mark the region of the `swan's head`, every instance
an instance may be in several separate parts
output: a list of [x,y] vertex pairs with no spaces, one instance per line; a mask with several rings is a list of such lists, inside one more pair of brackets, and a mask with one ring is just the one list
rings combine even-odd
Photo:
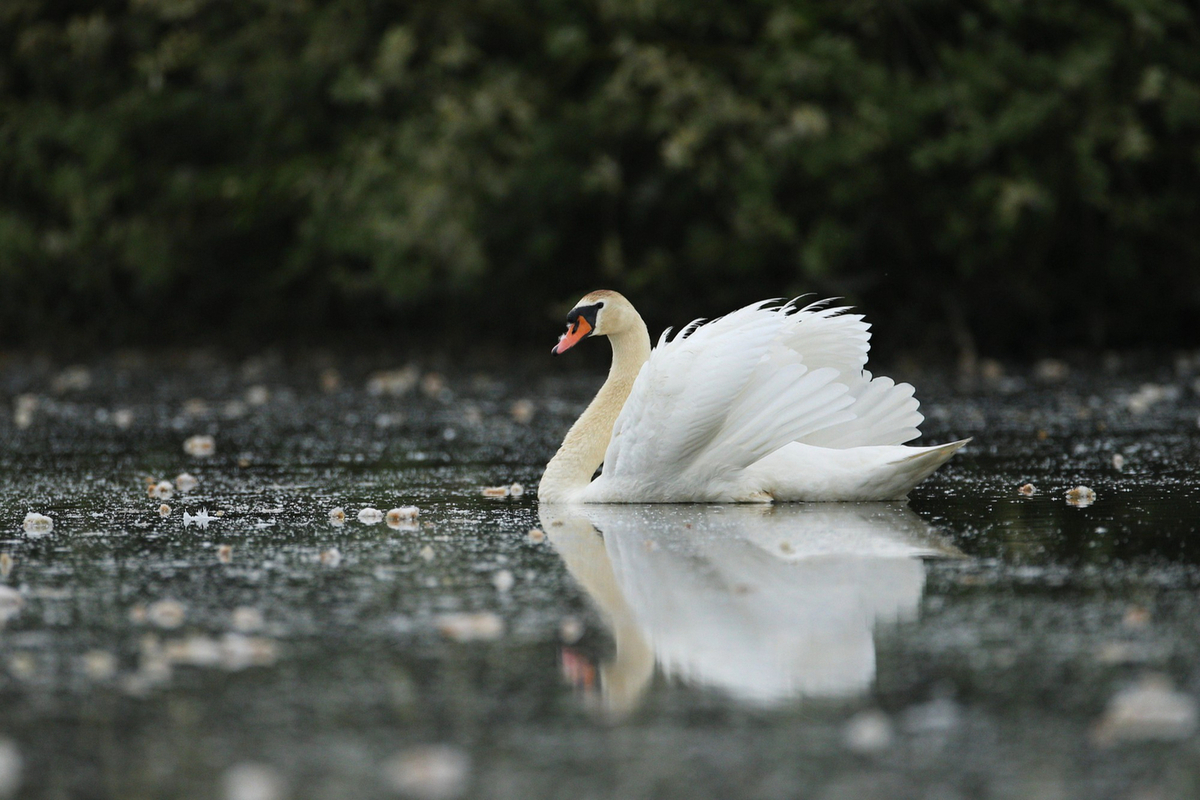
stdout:
[[567,315],[567,329],[551,352],[556,355],[563,353],[585,338],[592,336],[606,336],[620,333],[632,325],[637,313],[627,299],[618,293],[610,290],[597,290],[584,296]]

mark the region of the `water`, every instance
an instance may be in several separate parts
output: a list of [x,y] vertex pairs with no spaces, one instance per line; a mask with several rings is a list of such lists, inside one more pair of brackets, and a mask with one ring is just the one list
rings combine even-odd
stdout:
[[[0,793],[26,797],[918,798],[1174,798],[1200,795],[1200,742],[1194,732],[1200,673],[1199,408],[1187,368],[1084,373],[1047,385],[1021,373],[964,391],[940,374],[916,376],[930,442],[975,435],[972,446],[914,492],[908,505],[540,509],[532,492],[497,500],[481,496],[484,485],[535,485],[542,465],[596,383],[594,375],[394,375],[369,394],[367,366],[261,360],[231,366],[212,359],[144,360],[125,355],[71,373],[41,361],[10,361],[0,374],[7,402],[0,417],[0,567],[20,598],[0,601]],[[419,505],[417,525],[360,524],[358,509]],[[146,479],[172,480],[185,470],[199,480],[193,492],[149,498]],[[217,450],[207,459],[185,455],[182,443],[193,434],[213,434]],[[20,523],[31,510],[53,517],[53,533],[26,535]],[[1064,492],[1082,483],[1096,492],[1094,505],[1069,506]],[[206,529],[182,521],[203,509],[213,516]],[[332,508],[346,509],[345,525],[331,524]]]

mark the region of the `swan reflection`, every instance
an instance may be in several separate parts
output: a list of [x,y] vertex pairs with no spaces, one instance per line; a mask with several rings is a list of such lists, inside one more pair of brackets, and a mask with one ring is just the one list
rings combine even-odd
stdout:
[[[615,640],[616,655],[598,670],[602,705],[617,715],[635,708],[659,665],[666,676],[718,689],[740,700],[764,706],[799,697],[847,697],[867,690],[875,676],[875,625],[915,619],[925,582],[924,557],[955,555],[906,504],[869,503],[756,506],[541,506],[542,526],[572,575],[592,598]],[[578,677],[592,671],[572,650],[564,651],[564,669]]]

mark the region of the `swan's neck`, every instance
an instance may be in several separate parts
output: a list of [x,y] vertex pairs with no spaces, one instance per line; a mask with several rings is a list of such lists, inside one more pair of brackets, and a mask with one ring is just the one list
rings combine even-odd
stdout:
[[570,500],[573,493],[587,486],[602,463],[612,434],[613,426],[631,391],[634,382],[642,366],[649,357],[651,347],[648,331],[639,317],[635,326],[618,334],[608,336],[614,353],[608,377],[591,403],[570,429],[556,454],[547,465],[538,489],[539,500],[546,502],[564,502]]

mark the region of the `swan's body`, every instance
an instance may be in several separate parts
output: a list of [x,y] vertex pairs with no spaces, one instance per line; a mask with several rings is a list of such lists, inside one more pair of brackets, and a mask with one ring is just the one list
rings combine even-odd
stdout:
[[[559,354],[589,335],[608,335],[614,351],[608,379],[572,428],[545,471],[538,490],[541,501],[594,503],[671,502],[873,501],[901,499],[966,442],[911,448],[902,444],[918,436],[922,418],[911,386],[865,372],[870,329],[861,316],[816,304],[803,308],[756,303],[707,324],[692,323],[669,342],[665,332],[652,351],[645,323],[622,295],[602,290],[585,296],[567,318],[571,328],[553,351]],[[602,463],[603,475],[591,480]]]

